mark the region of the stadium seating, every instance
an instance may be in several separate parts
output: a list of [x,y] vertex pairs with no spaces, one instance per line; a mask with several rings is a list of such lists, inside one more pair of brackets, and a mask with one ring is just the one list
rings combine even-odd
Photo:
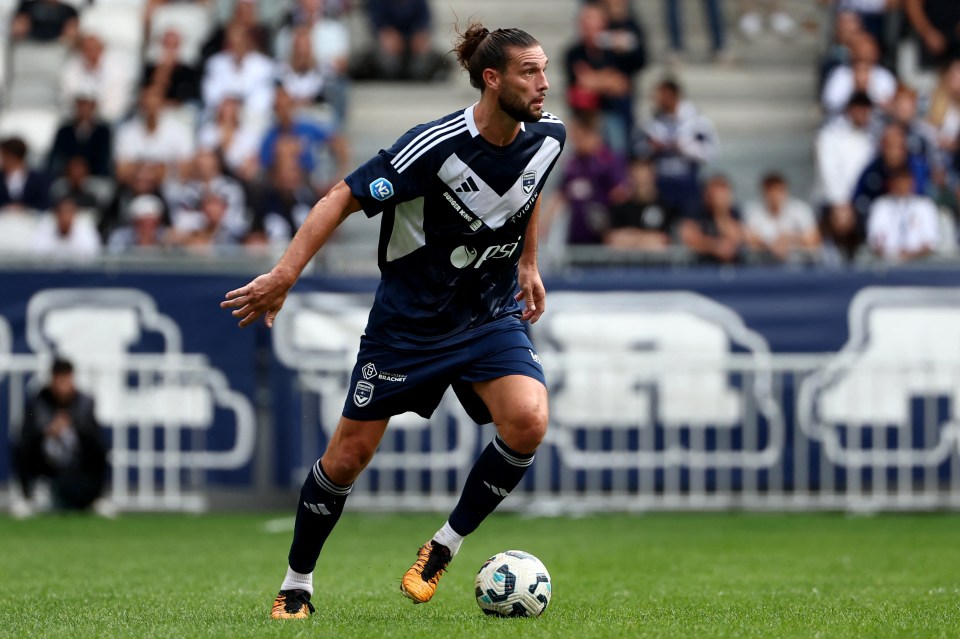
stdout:
[[53,142],[61,116],[59,111],[55,106],[35,107],[7,108],[0,111],[0,138],[12,135],[16,135],[22,138],[27,145],[29,153],[28,160],[32,165],[39,165],[46,157]]
[[143,7],[134,3],[123,3],[103,4],[99,2],[83,10],[80,19],[80,30],[98,35],[102,39],[107,47],[120,49],[139,59],[143,40]]
[[147,60],[156,60],[160,50],[160,44],[163,34],[170,29],[177,31],[181,37],[180,59],[187,64],[194,64],[198,61],[201,48],[213,27],[213,17],[209,8],[202,4],[168,4],[157,7],[152,13],[146,53]]

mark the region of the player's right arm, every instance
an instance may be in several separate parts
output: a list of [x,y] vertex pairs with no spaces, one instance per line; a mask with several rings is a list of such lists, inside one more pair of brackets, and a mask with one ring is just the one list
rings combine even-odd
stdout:
[[226,309],[234,309],[231,314],[240,320],[239,327],[246,327],[264,315],[267,327],[272,327],[275,318],[283,304],[287,294],[313,256],[323,247],[337,227],[351,214],[361,209],[361,205],[351,192],[350,188],[344,181],[340,181],[314,206],[277,263],[270,272],[259,276],[243,287],[228,292],[220,306]]

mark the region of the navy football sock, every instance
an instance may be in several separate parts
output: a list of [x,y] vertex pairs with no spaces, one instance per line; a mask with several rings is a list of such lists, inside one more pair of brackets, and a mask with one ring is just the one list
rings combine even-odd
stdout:
[[467,535],[474,531],[487,516],[491,513],[519,483],[534,459],[534,454],[521,454],[510,449],[497,434],[494,440],[486,447],[477,460],[468,476],[459,501],[449,518],[449,525],[460,535]]
[[335,483],[325,474],[318,459],[307,477],[301,489],[295,524],[294,534],[288,558],[289,566],[298,573],[312,573],[323,545],[339,519],[352,486],[342,486]]

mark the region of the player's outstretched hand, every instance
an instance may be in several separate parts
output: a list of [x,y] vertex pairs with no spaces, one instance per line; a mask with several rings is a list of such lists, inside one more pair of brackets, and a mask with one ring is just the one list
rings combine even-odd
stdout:
[[520,320],[535,323],[545,311],[546,306],[545,302],[546,294],[539,272],[533,269],[520,269],[518,281],[521,289],[514,298],[519,302],[523,301],[525,306]]
[[220,307],[226,309],[234,309],[231,314],[240,320],[238,325],[242,328],[250,325],[263,315],[267,326],[272,328],[274,321],[284,302],[288,291],[292,285],[272,271],[256,278],[245,286],[227,293]]

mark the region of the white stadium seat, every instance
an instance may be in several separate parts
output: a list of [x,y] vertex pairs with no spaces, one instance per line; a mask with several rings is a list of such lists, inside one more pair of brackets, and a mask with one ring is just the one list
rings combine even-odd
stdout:
[[211,9],[203,4],[168,4],[159,6],[153,11],[147,50],[147,60],[156,60],[160,51],[160,44],[163,34],[171,28],[181,35],[181,60],[189,65],[198,62],[201,47],[209,35],[214,23]]
[[61,117],[58,110],[54,105],[44,107],[10,108],[0,111],[0,139],[13,135],[21,137],[28,146],[30,164],[37,165],[44,160],[53,142]]
[[0,254],[11,255],[28,253],[33,245],[39,213],[27,211],[10,211],[0,208]]
[[80,26],[81,31],[95,34],[102,39],[107,47],[121,50],[139,58],[143,40],[143,30],[144,12],[143,7],[135,4],[120,3],[104,5],[99,2],[87,8],[81,13]]

